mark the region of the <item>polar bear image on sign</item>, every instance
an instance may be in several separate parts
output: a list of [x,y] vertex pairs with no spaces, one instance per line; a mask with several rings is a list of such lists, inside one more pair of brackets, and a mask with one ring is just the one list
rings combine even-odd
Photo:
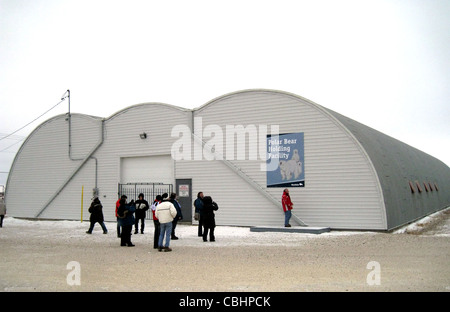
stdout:
[[284,161],[280,161],[280,171],[282,179],[283,180],[291,180],[293,175],[296,180],[301,174],[302,172],[302,163],[299,156],[298,151],[299,150],[295,149],[292,156],[290,160]]
[[293,156],[292,154],[291,160],[295,160],[296,162],[300,162],[300,157],[297,149],[294,149],[293,152]]

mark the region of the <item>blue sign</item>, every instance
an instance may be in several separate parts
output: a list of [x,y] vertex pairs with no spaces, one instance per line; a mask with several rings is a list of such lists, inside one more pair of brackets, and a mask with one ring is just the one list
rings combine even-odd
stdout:
[[305,187],[304,154],[304,133],[287,133],[289,134],[269,135],[267,137],[267,168],[266,172],[267,178],[267,187]]

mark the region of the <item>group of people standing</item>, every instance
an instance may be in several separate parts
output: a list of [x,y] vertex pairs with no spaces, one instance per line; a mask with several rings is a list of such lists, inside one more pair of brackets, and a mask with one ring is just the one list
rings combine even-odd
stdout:
[[[131,241],[132,226],[135,225],[135,234],[139,233],[139,221],[141,221],[141,234],[144,234],[146,212],[151,208],[154,224],[154,248],[166,252],[173,250],[169,247],[170,241],[179,239],[175,234],[175,229],[179,220],[183,219],[180,205],[176,199],[177,195],[173,192],[169,197],[167,193],[161,195],[157,195],[151,206],[144,198],[144,193],[138,195],[138,200],[127,203],[127,196],[123,194],[116,204],[117,230],[117,234],[121,239],[121,246],[126,246],[131,247],[135,246]],[[208,234],[210,242],[215,242],[214,228],[216,227],[214,211],[218,210],[218,205],[214,202],[210,196],[204,196],[203,192],[198,192],[197,198],[194,202],[195,212],[195,219],[198,220],[198,236],[203,238],[203,242],[207,242]],[[101,225],[104,234],[107,234],[107,229],[104,223],[102,205],[98,197],[95,197],[91,204],[89,211],[91,213],[90,220],[90,228],[86,233],[91,234],[95,224],[97,222]],[[284,189],[282,197],[282,204],[285,215],[285,227],[292,227],[289,223],[293,206],[288,189]]]
[[[179,238],[175,235],[175,231],[178,221],[183,219],[180,205],[176,199],[176,194],[172,192],[170,196],[166,193],[161,195],[157,195],[151,206],[144,198],[144,193],[138,195],[138,200],[127,203],[127,196],[123,194],[116,204],[117,230],[117,234],[121,239],[121,246],[126,246],[133,247],[131,240],[132,225],[135,225],[135,234],[139,234],[139,222],[141,226],[140,233],[144,235],[146,212],[151,208],[154,225],[154,248],[160,251],[172,251],[169,247],[170,239],[176,240]],[[164,246],[162,241],[166,236],[166,243]]]
[[214,202],[210,196],[204,196],[203,192],[199,192],[197,195],[197,199],[194,201],[195,213],[195,219],[199,221],[198,228],[198,236],[202,237],[204,242],[207,242],[208,232],[209,232],[210,243],[215,241],[214,231],[215,225],[215,216],[214,211],[218,211],[218,206],[216,202]]
[[[144,193],[138,195],[138,200],[127,203],[127,196],[123,195],[117,200],[115,214],[117,218],[117,235],[121,240],[121,246],[126,246],[131,247],[135,246],[131,241],[132,226],[135,225],[135,234],[139,234],[139,222],[140,224],[140,233],[144,234],[146,212],[151,208],[154,225],[154,242],[153,247],[158,250],[168,252],[173,250],[169,247],[171,239],[176,240],[179,238],[175,235],[175,231],[178,221],[183,219],[180,205],[176,199],[176,193],[157,195],[151,206],[144,198]],[[214,202],[210,196],[203,196],[203,192],[199,192],[197,198],[194,203],[195,209],[199,222],[199,235],[207,242],[208,231],[211,242],[215,241],[214,231],[215,225],[214,211],[218,210],[218,205]],[[104,235],[108,233],[104,220],[102,209],[102,205],[98,197],[95,197],[90,205],[89,212],[91,213],[89,230],[85,233],[92,234],[95,223],[99,223],[103,230]]]

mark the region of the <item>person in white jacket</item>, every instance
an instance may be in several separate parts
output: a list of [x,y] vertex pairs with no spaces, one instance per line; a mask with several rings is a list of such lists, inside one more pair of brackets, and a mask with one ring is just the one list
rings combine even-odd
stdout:
[[[173,250],[169,247],[172,228],[172,222],[176,215],[177,215],[177,211],[173,204],[169,201],[163,201],[156,207],[155,214],[156,218],[160,221],[160,234],[158,244],[158,250],[160,251],[164,250],[166,252]],[[164,235],[165,237],[165,243],[163,247]]]

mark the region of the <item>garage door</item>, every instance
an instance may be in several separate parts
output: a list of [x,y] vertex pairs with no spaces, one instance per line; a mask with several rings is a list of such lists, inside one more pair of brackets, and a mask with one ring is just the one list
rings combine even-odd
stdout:
[[120,183],[157,183],[174,184],[174,179],[173,160],[170,155],[163,155],[161,156],[131,157],[127,157],[121,158],[121,168],[120,166],[121,176]]

